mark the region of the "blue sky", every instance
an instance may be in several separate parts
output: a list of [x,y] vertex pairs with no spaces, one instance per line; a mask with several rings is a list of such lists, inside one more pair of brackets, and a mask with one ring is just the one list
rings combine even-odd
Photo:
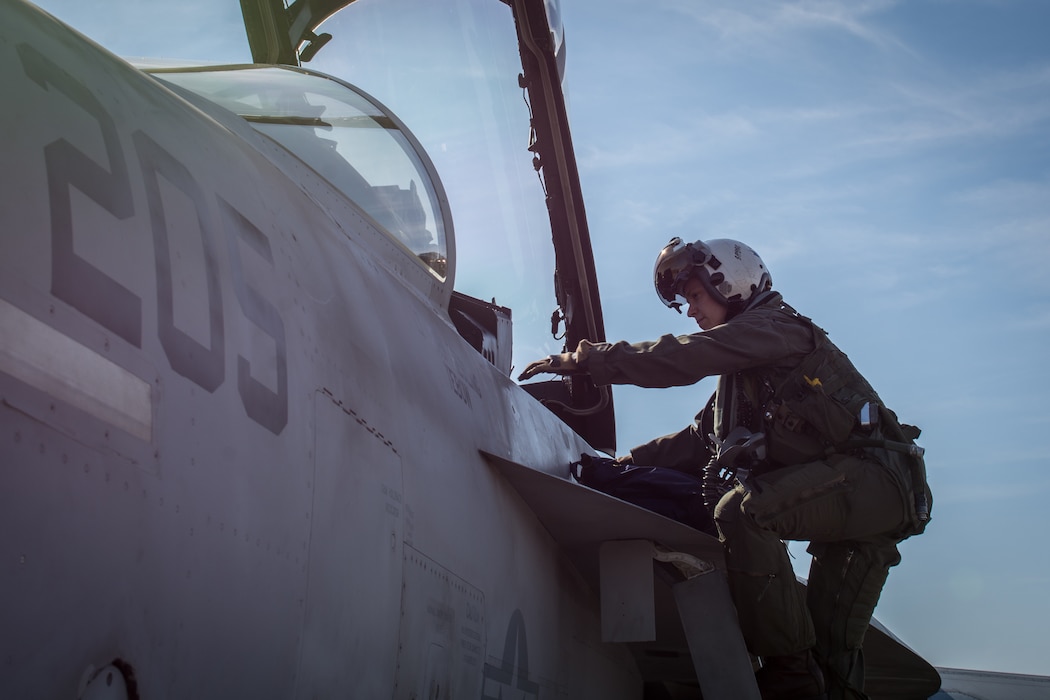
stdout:
[[[697,329],[657,302],[650,277],[655,254],[670,237],[744,239],[763,256],[787,300],[830,332],[902,420],[922,426],[930,479],[935,492],[934,520],[925,535],[902,544],[903,562],[893,571],[875,615],[901,638],[936,665],[1050,675],[1044,640],[1050,621],[1050,564],[1045,539],[1050,527],[1050,370],[1045,359],[1050,330],[1050,46],[1050,4],[1039,0],[784,1],[564,0],[569,108],[610,339],[643,340]],[[248,61],[237,2],[207,3],[211,26],[205,25],[195,3],[125,3],[121,14],[101,15],[96,3],[44,0],[38,3],[120,54]],[[714,386],[706,380],[698,386],[660,391],[616,388],[620,450],[687,425]],[[793,547],[804,573],[804,547]]]

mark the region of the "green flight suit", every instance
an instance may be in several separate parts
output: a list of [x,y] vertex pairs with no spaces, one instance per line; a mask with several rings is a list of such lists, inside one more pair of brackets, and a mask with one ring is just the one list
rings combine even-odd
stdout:
[[[714,514],[725,547],[729,581],[744,637],[751,652],[759,657],[788,655],[813,647],[825,669],[831,698],[863,697],[862,641],[890,567],[900,562],[896,543],[918,530],[907,456],[881,449],[869,448],[829,454],[818,437],[785,430],[771,402],[775,389],[830,351],[843,359],[858,391],[878,397],[818,328],[784,304],[779,294],[769,293],[726,323],[703,332],[678,337],[666,335],[654,342],[599,344],[587,353],[583,366],[597,384],[630,384],[645,387],[688,386],[707,376],[719,376],[711,421],[715,435],[723,438],[738,425],[767,435],[769,458],[767,467],[722,497]],[[698,470],[711,459],[710,449],[698,416],[697,424],[631,449],[633,463]],[[807,595],[798,584],[783,540],[809,540],[812,559]],[[818,388],[819,380],[806,376]]]

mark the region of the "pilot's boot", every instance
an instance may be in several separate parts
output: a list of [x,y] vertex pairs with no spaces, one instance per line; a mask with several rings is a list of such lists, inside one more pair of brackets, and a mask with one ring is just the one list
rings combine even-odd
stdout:
[[792,655],[767,657],[763,659],[763,666],[755,673],[762,700],[825,700],[827,696],[823,675],[810,649]]

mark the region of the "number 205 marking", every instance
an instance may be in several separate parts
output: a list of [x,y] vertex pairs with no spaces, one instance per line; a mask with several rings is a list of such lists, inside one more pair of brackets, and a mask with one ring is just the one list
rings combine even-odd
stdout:
[[[156,264],[158,337],[173,370],[209,392],[215,392],[225,380],[225,338],[216,225],[207,214],[208,199],[186,166],[139,129],[131,136],[147,195]],[[129,168],[112,118],[98,100],[84,85],[33,47],[20,43],[17,48],[26,76],[46,90],[53,87],[97,121],[100,128],[110,169],[98,164],[62,137],[43,147],[51,212],[52,294],[136,347],[142,348],[142,299],[74,252],[71,188],[76,188],[120,221],[135,215]],[[287,360],[284,326],[276,307],[245,280],[238,242],[244,243],[273,267],[273,259],[269,239],[239,211],[217,195],[235,295],[244,316],[273,339],[275,345],[277,392],[252,377],[250,360],[238,354],[238,391],[247,416],[276,435],[288,424]],[[210,330],[210,347],[206,347],[174,325],[174,293],[167,220],[160,191],[161,176],[188,198],[196,209],[204,254]]]

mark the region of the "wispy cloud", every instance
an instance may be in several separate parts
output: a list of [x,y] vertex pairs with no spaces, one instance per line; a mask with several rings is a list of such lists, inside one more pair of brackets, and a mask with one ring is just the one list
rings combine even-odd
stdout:
[[580,166],[590,169],[598,169],[665,165],[671,163],[681,162],[700,157],[717,144],[746,141],[758,135],[761,130],[747,115],[735,113],[716,115],[696,113],[684,120],[678,119],[672,111],[665,116],[645,122],[644,128],[616,138],[612,143],[605,142],[599,147],[594,139],[586,143],[578,155]]
[[[813,92],[810,84],[800,84],[798,90],[768,90],[760,103],[752,93],[730,109],[720,110],[716,106],[737,98],[734,85],[715,82],[702,95],[688,82],[673,103],[662,105],[668,111],[701,104],[707,109],[697,123],[681,126],[695,134],[704,131],[734,139],[809,127],[822,130],[820,136],[834,136],[839,145],[861,153],[874,154],[977,137],[998,137],[1043,127],[1050,116],[1050,65],[1036,63],[1007,70],[987,68],[974,61],[964,65],[928,55],[893,33],[884,16],[900,6],[893,0],[858,1],[806,0],[797,2],[697,3],[687,0],[672,0],[655,6],[693,23],[699,35],[688,55],[675,58],[710,82],[712,74],[742,72],[766,79],[796,80],[798,73],[820,66],[822,90]],[[881,55],[877,74],[871,70],[871,54],[855,50],[830,52],[829,43],[813,36],[813,32],[830,32],[853,38]],[[664,64],[653,67],[673,76],[675,67]]]
[[897,5],[896,0],[874,0],[851,2],[839,0],[804,0],[797,2],[779,2],[772,0],[742,4],[728,2],[720,4],[696,3],[689,0],[672,0],[663,4],[669,10],[687,17],[725,42],[750,45],[761,44],[770,47],[776,44],[794,43],[800,33],[823,30],[839,31],[880,49],[912,51],[904,43],[865,20]]
[[884,118],[875,120],[877,127],[861,141],[875,145],[897,145],[913,147],[924,142],[945,142],[976,137],[989,138],[1011,136],[1044,128],[1050,119],[1050,65],[1033,67],[1024,67],[974,77],[963,86],[944,79],[917,78],[908,83],[899,77],[883,94],[885,102],[881,110]]
[[878,29],[864,21],[867,17],[886,11],[899,3],[894,0],[871,0],[864,2],[857,2],[826,0],[806,0],[796,3],[776,3],[781,18],[791,20],[790,24],[803,27],[838,29],[881,49],[915,53],[901,41],[892,35]]

